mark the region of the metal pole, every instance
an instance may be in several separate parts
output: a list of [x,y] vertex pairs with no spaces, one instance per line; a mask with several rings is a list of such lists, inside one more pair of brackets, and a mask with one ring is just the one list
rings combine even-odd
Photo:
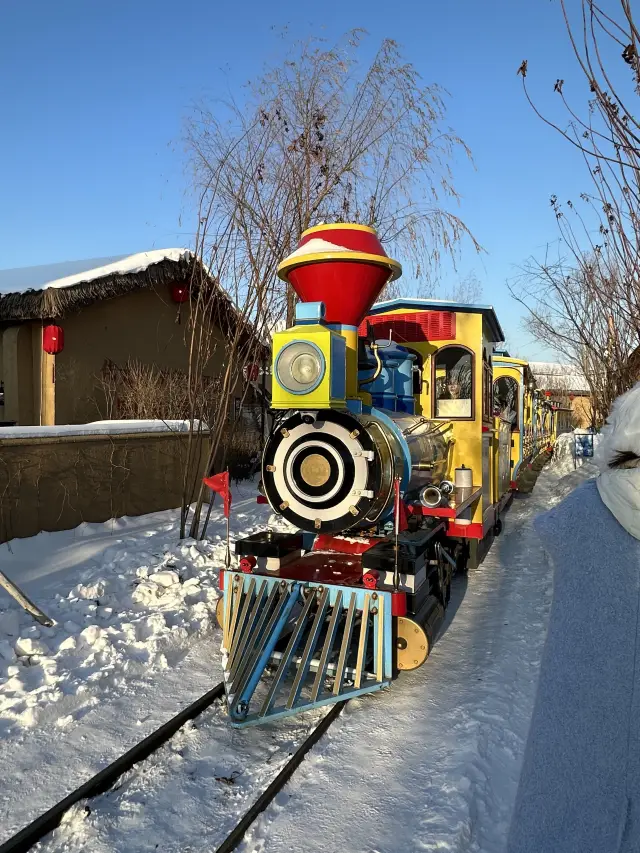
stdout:
[[[229,511],[226,517],[226,543],[225,566],[226,569],[229,569],[231,565],[230,544],[230,503],[229,505]],[[229,474],[229,470],[227,467],[227,488],[230,489]]]
[[397,592],[400,583],[399,566],[399,529],[400,507],[400,476],[395,476],[394,491],[395,539],[394,549],[395,553],[394,578],[394,588]]
[[266,399],[266,374],[267,370],[266,366],[266,362],[263,362],[261,370],[262,375],[261,380],[261,412],[262,416],[261,421],[261,453],[264,449],[266,429],[266,418],[267,414]]

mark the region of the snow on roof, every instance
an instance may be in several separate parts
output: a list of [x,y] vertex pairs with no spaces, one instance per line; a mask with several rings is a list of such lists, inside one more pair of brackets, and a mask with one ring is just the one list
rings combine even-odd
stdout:
[[166,260],[177,261],[188,260],[191,255],[190,250],[183,248],[169,248],[138,253],[127,256],[119,256],[81,261],[66,262],[59,264],[4,270],[0,270],[0,293],[22,293],[28,290],[40,291],[50,288],[62,288],[93,281],[112,275],[134,274],[144,271],[150,266]]
[[96,258],[33,266],[0,270],[0,294],[16,292],[23,292],[29,289],[40,289],[48,282],[110,264],[123,259],[127,255],[117,255],[108,257]]
[[[173,432],[179,432],[184,433],[189,431],[190,422],[182,420],[109,420],[92,422],[87,424],[69,425],[0,427],[0,440],[20,438],[55,438],[63,436],[101,435],[112,435],[138,433]],[[194,421],[194,429],[198,431],[198,421]]]
[[529,362],[529,366],[538,384],[549,390],[557,390],[589,393],[589,386],[585,377],[575,366],[566,364],[546,362]]
[[170,248],[143,252],[123,257],[89,261],[81,261],[24,270],[9,270],[0,275],[0,321],[52,320],[82,309],[96,302],[143,290],[148,290],[189,280],[197,268],[207,277],[207,272],[190,250],[183,248]]

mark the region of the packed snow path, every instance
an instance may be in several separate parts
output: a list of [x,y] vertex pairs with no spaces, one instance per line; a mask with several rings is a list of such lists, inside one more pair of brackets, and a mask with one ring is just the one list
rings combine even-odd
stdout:
[[[350,703],[324,740],[305,761],[290,784],[254,826],[241,848],[246,851],[379,851],[385,853],[400,850],[500,851],[504,845],[532,705],[551,589],[550,569],[530,524],[532,517],[556,501],[588,472],[581,470],[562,481],[545,471],[530,498],[516,500],[507,517],[503,536],[497,540],[482,566],[467,579],[457,578],[445,630],[426,666],[399,679],[390,690]],[[181,732],[164,751],[129,775],[121,787],[91,802],[91,815],[77,807],[65,823],[39,848],[45,851],[73,851],[212,850],[273,777],[288,755],[306,735],[315,720],[303,716],[284,723],[238,731],[231,729],[214,713]],[[206,666],[195,647],[176,669],[163,672],[169,697],[163,697],[162,684],[149,688],[162,708],[175,704],[180,668],[185,684],[201,683]],[[105,714],[102,706],[80,723],[90,730],[90,716]],[[219,671],[217,659],[211,662],[212,683]],[[21,798],[30,786],[23,776]],[[108,734],[107,743],[115,739],[116,725]],[[136,731],[134,741],[148,733]]]
[[586,468],[561,480],[549,472],[542,473],[532,497],[515,500],[505,520],[505,529],[478,570],[456,582],[445,630],[425,667],[401,677],[391,690],[350,704],[318,753],[300,772],[279,807],[267,811],[241,849],[314,853],[344,849],[347,838],[350,851],[471,851],[497,853],[504,848],[531,711],[551,595],[551,569],[530,523],[536,514],[554,504],[589,472]]

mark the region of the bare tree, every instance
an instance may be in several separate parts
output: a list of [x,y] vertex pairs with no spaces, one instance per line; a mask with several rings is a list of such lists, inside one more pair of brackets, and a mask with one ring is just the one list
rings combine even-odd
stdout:
[[526,325],[530,334],[560,356],[587,380],[592,398],[593,424],[598,425],[604,420],[614,399],[633,385],[632,368],[629,355],[640,343],[634,324],[630,323],[626,311],[620,311],[617,295],[619,289],[618,272],[615,268],[606,272],[601,257],[590,263],[588,257],[582,257],[578,265],[568,264],[560,257],[554,259],[548,257],[542,262],[532,259],[525,265],[521,277],[509,286],[512,295],[527,308],[528,315]]
[[[242,174],[243,185],[258,184],[254,205],[244,206],[248,225],[255,231],[266,231],[272,253],[281,261],[295,246],[299,235],[310,226],[321,222],[355,221],[376,227],[382,242],[412,267],[413,276],[420,287],[429,286],[435,265],[444,252],[454,257],[462,237],[469,236],[478,251],[480,247],[459,217],[442,206],[442,201],[458,201],[450,165],[457,150],[470,157],[470,151],[456,134],[442,126],[446,110],[446,92],[437,85],[423,85],[413,65],[404,61],[394,40],[385,40],[368,67],[358,60],[364,31],[350,31],[332,48],[316,38],[293,46],[287,59],[249,86],[249,96],[242,106],[234,102],[198,109],[188,129],[198,185],[208,186],[212,169],[234,139],[241,143],[231,154],[233,182]],[[267,219],[259,201],[263,195],[277,198],[277,218]],[[292,323],[295,297],[288,291],[286,321]]]
[[[208,464],[224,464],[224,442],[231,398],[246,391],[242,368],[265,360],[271,330],[293,320],[295,295],[276,278],[277,264],[295,248],[300,234],[310,226],[328,221],[354,221],[375,226],[390,252],[413,264],[414,279],[429,287],[433,270],[443,252],[455,257],[459,243],[466,235],[479,251],[480,247],[459,217],[441,206],[441,202],[458,200],[450,172],[455,151],[470,155],[462,140],[442,125],[445,114],[445,93],[437,85],[423,86],[413,66],[403,60],[395,42],[385,39],[371,63],[363,67],[358,58],[363,32],[354,30],[331,48],[316,39],[293,46],[289,56],[249,85],[243,104],[233,101],[196,109],[187,126],[187,139],[199,201],[199,225],[195,250],[208,275],[191,286],[189,387],[195,389],[213,359],[222,366],[218,409],[210,417],[212,441]],[[190,535],[199,535],[203,492],[201,487]],[[183,519],[184,533],[192,484],[185,481]],[[221,324],[224,338],[213,343],[211,328]],[[193,390],[192,418],[197,404]]]
[[[204,194],[200,210],[198,245],[203,263],[196,266],[190,288],[188,389],[190,432],[184,477],[181,525],[181,536],[186,535],[189,508],[195,493],[196,507],[190,525],[190,535],[196,537],[203,534],[200,523],[205,494],[201,478],[211,472],[215,465],[224,466],[229,450],[238,446],[234,431],[238,425],[232,417],[233,400],[238,399],[241,406],[248,397],[252,397],[254,385],[246,379],[257,365],[266,367],[267,349],[264,342],[275,315],[271,309],[274,304],[276,261],[268,250],[266,238],[247,239],[245,201],[251,201],[250,192],[241,192],[235,206],[225,194],[223,182],[229,161],[223,158],[218,173],[212,174],[212,181],[221,184],[220,192],[213,195]],[[217,378],[217,393],[203,412],[202,388],[207,384],[202,377],[214,374]],[[207,435],[210,443],[204,471],[198,471],[192,463],[200,457],[200,444]],[[263,197],[264,209],[269,210],[268,199]]]
[[470,271],[467,275],[462,278],[454,285],[446,289],[443,295],[443,298],[456,302],[467,304],[472,304],[477,302],[481,299],[483,290],[480,280],[474,271]]
[[[551,201],[566,251],[564,260],[534,265],[530,283],[541,283],[545,294],[552,294],[552,304],[544,307],[538,298],[531,314],[530,330],[564,354],[569,348],[571,361],[582,363],[589,382],[594,384],[598,420],[607,414],[609,403],[633,381],[628,361],[640,343],[640,170],[640,125],[633,106],[634,95],[640,94],[640,61],[638,57],[638,30],[634,21],[630,0],[619,0],[605,8],[594,0],[581,0],[575,17],[566,0],[559,1],[576,63],[588,82],[589,94],[581,108],[568,98],[564,79],[557,78],[552,86],[563,104],[569,120],[566,128],[544,116],[533,101],[527,86],[528,63],[525,59],[519,69],[526,97],[538,116],[567,140],[580,155],[591,181],[591,190],[580,195],[580,205],[568,201],[562,206],[555,195]],[[610,58],[619,55],[618,65]],[[532,300],[524,300],[530,309]]]

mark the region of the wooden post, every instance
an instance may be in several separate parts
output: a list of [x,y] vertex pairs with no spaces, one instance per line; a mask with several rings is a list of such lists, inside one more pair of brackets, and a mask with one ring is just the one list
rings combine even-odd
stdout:
[[0,571],[0,586],[4,588],[15,600],[41,624],[47,627],[53,626],[54,622],[41,611],[9,578]]
[[40,345],[41,354],[40,371],[40,425],[55,425],[55,356],[45,352]]

